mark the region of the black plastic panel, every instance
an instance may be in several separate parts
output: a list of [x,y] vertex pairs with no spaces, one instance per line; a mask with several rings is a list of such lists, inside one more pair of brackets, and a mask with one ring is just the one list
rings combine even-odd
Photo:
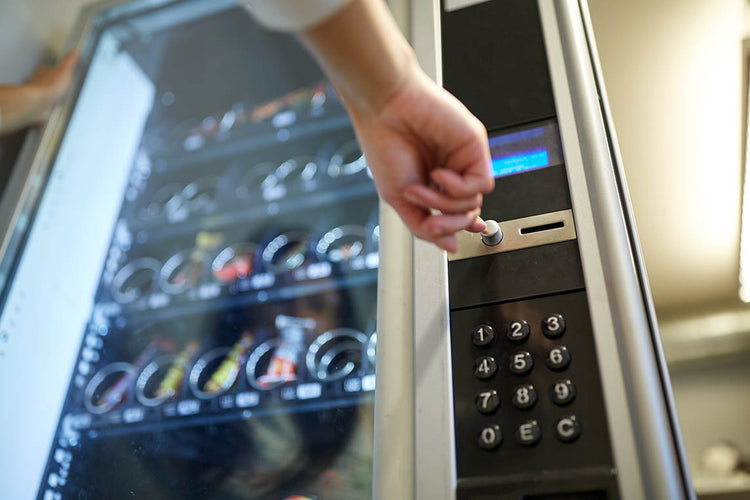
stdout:
[[565,242],[475,258],[450,262],[448,267],[449,279],[449,295],[451,310],[495,302],[514,300],[553,293],[583,289],[584,283],[576,241]]
[[485,196],[482,211],[483,217],[495,220],[510,220],[540,214],[570,209],[571,205],[566,175],[564,166],[558,165],[524,173],[497,178],[495,191]]
[[[527,300],[455,311],[451,315],[451,337],[455,399],[457,475],[459,479],[481,478],[495,484],[526,484],[543,482],[543,478],[555,479],[581,477],[609,477],[613,466],[594,344],[585,292],[581,291]],[[580,435],[573,442],[564,442],[557,438],[555,429],[559,419],[574,415],[581,428]],[[520,425],[531,420],[537,421],[542,434],[541,440],[532,446],[524,446],[517,441],[516,432]],[[504,441],[494,450],[481,449],[478,442],[481,430],[487,425],[499,425]],[[554,403],[551,396],[554,383],[566,379],[574,383],[576,395],[572,401],[563,406]],[[532,384],[539,399],[529,408],[519,410],[512,401],[514,392],[522,384]],[[500,398],[500,406],[494,414],[483,414],[477,409],[475,399],[480,392],[496,390]],[[561,314],[567,324],[564,333],[558,337],[551,338],[542,333],[543,318],[554,313]],[[492,356],[497,362],[497,373],[487,380],[480,380],[474,373],[475,360],[483,356]],[[552,370],[545,362],[551,350],[565,346],[572,357],[566,369]],[[489,346],[479,347],[472,344],[472,330],[483,323],[495,329],[496,338]],[[517,343],[506,338],[506,330],[510,322],[525,320],[532,331],[525,341]],[[535,364],[527,374],[517,374],[510,371],[514,354],[523,351],[530,353]],[[496,498],[483,496],[476,498]]]
[[442,12],[443,85],[468,107],[484,124],[489,131],[551,117],[556,115],[537,4],[529,0],[495,0],[452,12]]

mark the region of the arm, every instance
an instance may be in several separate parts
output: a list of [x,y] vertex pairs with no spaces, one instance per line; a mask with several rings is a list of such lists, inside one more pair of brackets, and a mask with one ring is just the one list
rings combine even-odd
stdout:
[[[417,64],[413,51],[400,32],[382,0],[353,0],[321,23],[302,31],[299,36],[325,70],[348,109],[381,197],[394,208],[415,235],[449,251],[457,251],[456,231],[466,229],[477,232],[484,229],[484,223],[478,217],[483,193],[491,192],[495,183],[489,172],[490,156],[484,127],[461,103],[429,79]],[[440,214],[433,214],[430,209],[438,210]]]
[[[483,193],[491,192],[495,182],[489,173],[490,159],[485,128],[460,102],[429,79],[418,66],[414,53],[396,25],[383,0],[317,0],[245,0],[251,2],[258,18],[270,27],[296,30],[302,41],[316,58],[337,90],[348,110],[381,198],[392,205],[411,231],[417,236],[450,251],[457,250],[456,231],[466,229],[477,232],[484,229],[484,224],[478,217]],[[325,5],[326,15],[311,20],[294,8],[309,4]]]
[[41,67],[24,83],[17,85],[0,86],[0,135],[13,132],[28,126],[43,122],[53,105],[63,97],[71,84],[73,70],[78,58],[77,53],[71,52],[57,65],[51,68]]

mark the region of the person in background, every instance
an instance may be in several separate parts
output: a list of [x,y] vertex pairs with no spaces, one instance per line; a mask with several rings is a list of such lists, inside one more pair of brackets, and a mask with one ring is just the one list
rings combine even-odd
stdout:
[[[398,28],[383,0],[244,0],[249,10],[260,23],[272,29],[294,32],[317,60],[338,92],[349,113],[381,198],[393,207],[414,235],[454,253],[458,246],[455,234],[459,230],[484,231],[485,225],[479,215],[483,195],[492,191],[495,182],[490,173],[490,156],[485,128],[457,99],[431,81],[418,65],[414,52]],[[78,55],[70,52],[58,65],[51,68],[40,68],[24,84],[0,87],[0,135],[44,121],[52,106],[67,92]]]
[[71,84],[73,72],[78,59],[78,53],[74,51],[69,53],[57,65],[50,67],[43,66],[38,68],[27,80],[20,84],[0,86],[0,135],[9,134],[30,126],[44,122],[53,106],[66,94]]

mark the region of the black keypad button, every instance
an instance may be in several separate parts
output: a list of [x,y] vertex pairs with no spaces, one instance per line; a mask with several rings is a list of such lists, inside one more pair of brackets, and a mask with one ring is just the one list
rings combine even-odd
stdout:
[[576,390],[574,384],[568,379],[566,379],[557,381],[552,387],[551,392],[551,398],[554,403],[560,406],[564,406],[572,402],[576,396]]
[[495,359],[491,356],[483,356],[476,359],[474,363],[474,375],[478,378],[484,380],[488,379],[494,376],[497,371],[497,365]]
[[558,346],[551,349],[548,354],[546,361],[548,367],[553,370],[560,371],[566,369],[569,365],[571,361],[571,357],[568,349],[564,346]]
[[517,320],[509,323],[507,327],[506,336],[511,341],[519,343],[523,342],[529,337],[530,333],[530,328],[527,322],[522,320]]
[[495,337],[495,332],[493,327],[487,324],[483,324],[474,328],[472,332],[472,342],[475,346],[480,347],[484,347],[490,345],[494,341]]
[[480,392],[475,399],[475,405],[478,411],[484,414],[490,414],[496,411],[500,404],[500,399],[496,390],[485,391]]
[[565,332],[566,328],[566,324],[564,319],[562,315],[556,313],[545,317],[542,323],[542,331],[547,337],[554,338],[561,336]]
[[509,367],[510,371],[516,374],[525,374],[529,372],[533,368],[534,364],[533,358],[529,352],[525,351],[518,351],[511,355]]
[[575,441],[581,435],[581,427],[575,415],[570,415],[560,419],[556,422],[555,427],[556,437],[561,441],[566,443]]
[[530,384],[524,384],[515,388],[513,394],[512,402],[515,407],[521,409],[527,409],[533,407],[537,401],[538,398],[534,387]]
[[501,445],[503,438],[499,425],[488,425],[481,430],[479,434],[478,441],[480,447],[486,450],[493,450]]
[[519,426],[515,435],[517,442],[525,446],[532,446],[539,442],[542,436],[542,432],[536,420],[529,420]]

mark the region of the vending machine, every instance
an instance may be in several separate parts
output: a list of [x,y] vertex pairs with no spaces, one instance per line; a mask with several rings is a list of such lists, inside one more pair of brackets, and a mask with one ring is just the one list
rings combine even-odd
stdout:
[[482,214],[491,229],[482,235],[461,233],[459,252],[449,255],[411,237],[387,207],[381,207],[343,105],[319,68],[291,36],[262,30],[233,0],[138,0],[97,4],[84,11],[73,38],[83,60],[71,96],[54,111],[35,148],[28,148],[0,206],[0,400],[0,488],[3,498],[49,500],[85,499],[434,500],[694,499],[626,188],[584,0],[459,0],[395,2],[424,68],[477,115],[487,128],[496,189],[485,197]]

